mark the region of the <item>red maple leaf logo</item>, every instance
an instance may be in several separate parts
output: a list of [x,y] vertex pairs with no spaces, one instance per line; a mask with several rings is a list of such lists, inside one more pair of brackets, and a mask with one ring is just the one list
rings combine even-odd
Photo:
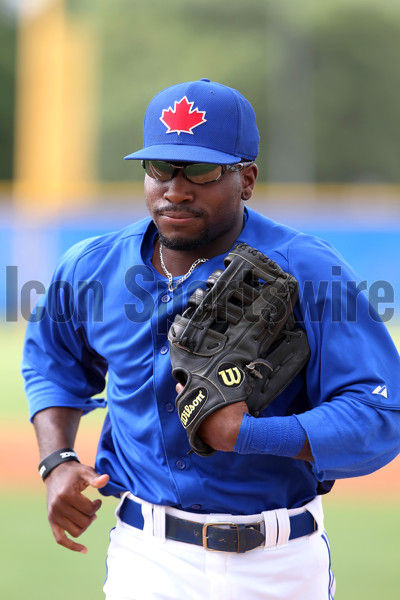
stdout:
[[189,102],[187,97],[185,96],[179,101],[175,101],[174,108],[170,107],[168,109],[164,109],[160,118],[162,122],[167,128],[167,133],[188,133],[193,135],[192,129],[206,122],[205,116],[206,112],[204,111],[199,111],[198,108],[193,109],[194,102]]

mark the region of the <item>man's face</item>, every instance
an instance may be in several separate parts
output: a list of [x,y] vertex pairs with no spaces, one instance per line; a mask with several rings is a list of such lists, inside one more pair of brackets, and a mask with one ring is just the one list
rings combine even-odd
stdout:
[[161,243],[168,248],[178,250],[192,250],[206,247],[210,244],[222,244],[231,233],[241,229],[243,217],[243,204],[242,200],[243,184],[243,172],[228,172],[223,174],[219,180],[201,185],[193,183],[184,178],[183,174],[180,169],[170,181],[159,181],[146,175],[145,180],[145,189],[146,201],[150,214],[158,229]]

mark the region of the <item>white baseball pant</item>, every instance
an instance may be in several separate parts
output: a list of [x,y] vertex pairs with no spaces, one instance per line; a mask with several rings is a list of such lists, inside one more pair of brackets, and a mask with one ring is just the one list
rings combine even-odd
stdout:
[[[329,542],[323,526],[323,512],[320,497],[316,498],[301,509],[268,511],[261,514],[248,516],[195,514],[150,504],[127,494],[122,498],[121,504],[126,496],[142,504],[144,523],[143,531],[127,524],[118,519],[120,504],[116,511],[117,525],[111,532],[107,564],[107,578],[103,589],[108,600],[332,600],[335,592],[335,581],[331,570]],[[210,551],[202,547],[165,538],[165,512],[177,517],[201,523],[227,521],[235,523],[248,523],[263,519],[266,533],[264,545],[244,553],[218,552]],[[318,526],[317,531],[306,536],[288,541],[290,530],[289,517],[308,510],[313,516]]]

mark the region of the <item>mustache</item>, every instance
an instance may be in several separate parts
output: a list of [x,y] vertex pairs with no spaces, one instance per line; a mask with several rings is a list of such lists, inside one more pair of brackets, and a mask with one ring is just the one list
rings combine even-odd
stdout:
[[174,213],[182,214],[183,213],[194,216],[199,217],[204,216],[204,211],[190,207],[182,207],[174,205],[166,205],[153,210],[153,213],[157,215],[165,213],[171,214]]

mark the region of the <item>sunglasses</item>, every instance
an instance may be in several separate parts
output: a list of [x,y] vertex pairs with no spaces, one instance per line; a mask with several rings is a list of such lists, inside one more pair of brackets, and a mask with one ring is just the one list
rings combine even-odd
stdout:
[[233,172],[240,171],[253,163],[253,161],[239,163],[231,165],[226,165],[203,163],[190,163],[179,165],[163,161],[153,160],[143,160],[142,165],[148,176],[159,181],[170,181],[176,174],[177,170],[182,170],[184,177],[191,182],[197,184],[204,184],[214,182],[220,179],[225,172]]

